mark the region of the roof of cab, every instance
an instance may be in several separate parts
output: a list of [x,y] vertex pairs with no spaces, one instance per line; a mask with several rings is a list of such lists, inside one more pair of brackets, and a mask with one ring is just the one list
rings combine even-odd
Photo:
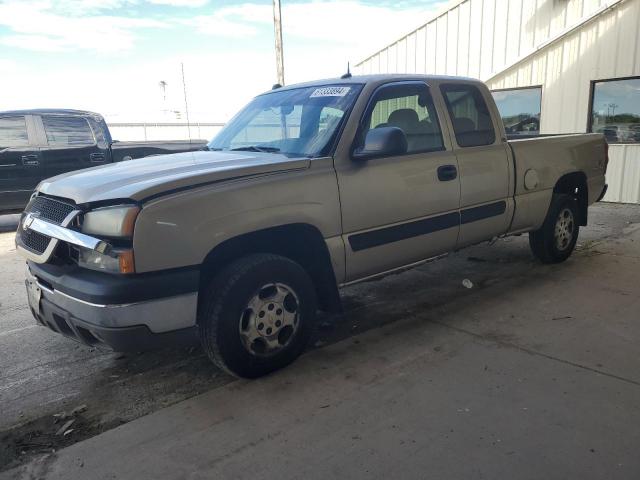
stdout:
[[263,95],[274,91],[280,91],[300,88],[330,85],[338,85],[342,84],[346,85],[355,84],[382,83],[393,81],[424,80],[428,82],[429,80],[448,81],[465,81],[477,83],[482,82],[475,78],[456,76],[433,75],[415,74],[375,74],[373,75],[355,75],[345,78],[331,78],[300,83],[283,86],[263,93]]
[[48,115],[75,115],[94,116],[101,117],[101,115],[97,113],[89,111],[78,110],[70,109],[46,109],[28,109],[22,110],[0,111],[0,115]]

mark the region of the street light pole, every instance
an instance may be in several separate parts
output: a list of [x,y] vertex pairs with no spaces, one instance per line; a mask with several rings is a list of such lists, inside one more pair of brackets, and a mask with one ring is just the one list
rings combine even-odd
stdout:
[[276,62],[277,68],[277,83],[284,86],[284,73],[283,50],[282,34],[281,15],[281,9],[280,0],[273,0],[274,29],[275,37]]

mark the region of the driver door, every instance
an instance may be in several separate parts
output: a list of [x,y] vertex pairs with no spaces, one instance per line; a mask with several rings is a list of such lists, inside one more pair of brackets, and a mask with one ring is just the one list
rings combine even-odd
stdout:
[[455,246],[459,229],[459,210],[460,184],[457,174],[457,161],[446,135],[442,134],[439,111],[426,84],[419,81],[385,83],[374,92],[361,120],[355,147],[359,147],[368,131],[375,128],[392,126],[402,129],[407,138],[408,148],[406,154],[362,160],[352,160],[336,163],[340,192],[343,226],[343,237],[346,248],[346,282],[352,281],[414,263],[448,251]]

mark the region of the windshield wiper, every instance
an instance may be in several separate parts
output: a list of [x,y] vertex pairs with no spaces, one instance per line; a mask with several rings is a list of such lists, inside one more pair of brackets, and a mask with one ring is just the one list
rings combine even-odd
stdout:
[[229,151],[250,151],[254,152],[273,153],[279,152],[280,148],[268,146],[250,145],[249,146],[239,147],[231,149]]

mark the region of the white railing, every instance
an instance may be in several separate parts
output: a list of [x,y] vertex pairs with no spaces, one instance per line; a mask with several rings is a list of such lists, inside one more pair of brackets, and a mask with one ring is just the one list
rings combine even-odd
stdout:
[[176,122],[171,123],[163,122],[142,122],[140,123],[109,123],[109,128],[113,139],[123,141],[136,141],[189,140],[189,132],[192,139],[211,140],[224,125],[224,123],[210,122],[197,122],[189,124]]

